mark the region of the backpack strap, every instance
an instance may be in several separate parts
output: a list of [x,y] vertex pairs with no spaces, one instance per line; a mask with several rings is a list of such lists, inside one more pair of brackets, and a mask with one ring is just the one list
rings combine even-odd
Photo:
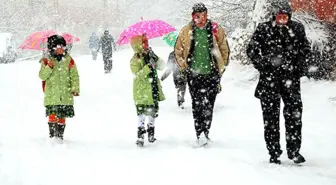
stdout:
[[[68,68],[69,68],[69,70],[74,67],[75,63],[73,59],[71,58]],[[47,65],[48,63],[48,59],[46,58],[44,58],[42,59],[44,64]]]
[[[75,63],[73,59],[71,58],[68,68],[69,68],[69,71],[74,67]],[[45,89],[46,81],[42,81],[42,89],[44,93],[45,91]],[[44,58],[42,59],[44,64],[47,65],[48,63],[48,59],[46,58]]]
[[[46,81],[42,81],[42,89],[44,93],[45,91],[45,89]],[[42,60],[44,64],[44,65],[48,65],[48,59],[47,58],[43,58]]]
[[48,59],[46,58],[44,58],[42,59],[45,65],[49,64],[48,63]]
[[212,28],[213,34],[215,37],[218,42],[218,32],[217,34],[218,30],[218,23],[214,22],[212,22]]
[[71,58],[70,62],[68,68],[69,66],[69,70],[70,70],[74,67],[75,63],[73,59]]

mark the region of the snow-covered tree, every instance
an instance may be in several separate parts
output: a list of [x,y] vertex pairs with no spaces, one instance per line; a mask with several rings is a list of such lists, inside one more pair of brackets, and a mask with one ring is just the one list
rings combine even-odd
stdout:
[[[231,33],[234,29],[239,28],[244,28],[248,25],[251,20],[251,14],[253,10],[253,5],[256,0],[208,0],[204,2],[208,9],[208,14],[209,18],[220,23],[225,29],[227,33]],[[175,13],[178,12],[181,14],[181,19],[185,22],[191,21],[191,13],[193,4],[197,3],[200,1],[190,0],[178,0],[181,5],[178,9],[175,10]]]

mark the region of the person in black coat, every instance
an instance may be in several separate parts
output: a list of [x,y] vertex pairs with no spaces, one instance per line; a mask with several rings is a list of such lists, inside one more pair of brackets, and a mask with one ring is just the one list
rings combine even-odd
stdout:
[[304,26],[300,23],[291,20],[292,11],[288,3],[278,3],[274,8],[274,14],[271,21],[266,22],[259,24],[247,48],[247,54],[254,66],[260,73],[260,78],[254,95],[260,100],[263,113],[264,127],[264,137],[270,157],[270,163],[281,164],[279,158],[282,153],[280,145],[280,131],[279,122],[281,97],[284,103],[284,108],[283,112],[285,120],[286,134],[286,146],[288,158],[292,160],[296,163],[301,163],[305,162],[304,157],[299,153],[301,146],[302,136],[301,132],[302,128],[302,112],[303,108],[301,96],[300,78],[306,74],[307,68],[306,64],[310,53],[310,44],[306,36]]
[[105,73],[110,73],[112,69],[112,51],[116,51],[116,45],[114,41],[114,38],[110,35],[108,30],[105,30],[103,35],[100,40],[100,45],[102,49],[103,60],[104,62],[104,67]]
[[173,78],[175,86],[175,87],[177,90],[177,99],[178,107],[184,109],[184,107],[183,105],[185,101],[185,96],[187,81],[185,76],[181,71],[179,68],[179,67],[175,58],[174,51],[169,54],[167,65],[168,65],[168,68],[164,73],[161,78],[161,81],[164,81],[173,71]]

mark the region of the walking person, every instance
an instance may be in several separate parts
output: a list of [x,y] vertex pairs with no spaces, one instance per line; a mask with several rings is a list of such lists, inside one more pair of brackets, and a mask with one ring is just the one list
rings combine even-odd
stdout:
[[[189,89],[192,100],[193,115],[198,145],[205,145],[210,140],[209,135],[210,128],[212,123],[213,113],[216,97],[219,92],[220,82],[221,77],[225,70],[225,68],[228,64],[229,52],[229,46],[223,28],[215,22],[212,21],[207,18],[207,7],[202,3],[197,3],[192,8],[192,21],[181,30],[177,39],[174,50],[175,56],[180,68],[186,75]],[[205,137],[200,137],[203,132]]]
[[173,71],[173,79],[175,86],[175,87],[177,90],[177,105],[182,109],[184,109],[185,96],[187,81],[185,76],[180,70],[176,60],[175,57],[174,51],[169,54],[169,55],[167,64],[168,68],[164,73],[161,78],[161,81],[164,81]]
[[89,40],[89,48],[91,51],[93,61],[94,60],[98,59],[97,58],[97,55],[99,51],[99,37],[95,34],[97,33],[93,32]]
[[67,52],[66,43],[65,39],[61,36],[57,35],[53,35],[47,39],[47,46],[49,54],[47,58],[43,58],[40,60],[41,64],[41,68],[39,72],[39,76],[42,81],[43,79],[44,102],[44,106],[46,107],[46,114],[49,118],[48,124],[49,126],[49,137],[51,138],[55,137],[63,140],[63,137],[66,124],[66,118],[70,118],[75,116],[74,107],[74,96],[79,96],[80,90],[79,77],[77,68],[75,62]]
[[[134,75],[133,88],[133,98],[136,108],[138,119],[138,127],[137,136],[138,138],[136,142],[137,146],[144,146],[144,141],[145,133],[148,132],[148,139],[149,143],[153,143],[156,141],[155,134],[155,121],[158,116],[159,108],[159,102],[165,100],[165,96],[164,96],[158,75],[157,70],[163,70],[165,66],[164,61],[157,56],[148,45],[148,40],[145,35],[139,35],[131,38],[131,45],[134,51],[134,54],[131,60],[130,65],[131,70]],[[145,127],[145,123],[147,117],[148,118],[147,131]]]
[[113,37],[110,35],[108,30],[105,30],[103,35],[100,40],[100,45],[102,49],[102,52],[104,64],[104,69],[105,73],[110,73],[112,69],[113,62],[112,57],[112,52],[115,51],[116,51],[116,45]]
[[284,103],[284,107],[283,112],[285,120],[286,134],[286,146],[288,158],[292,160],[296,163],[301,163],[305,162],[305,158],[300,153],[302,138],[302,113],[303,107],[301,97],[301,93],[300,78],[305,75],[307,58],[310,53],[310,44],[306,36],[304,26],[300,23],[291,20],[292,12],[289,3],[280,2],[274,6],[274,13],[270,21],[259,24],[247,48],[247,54],[254,66],[260,73],[260,78],[254,95],[260,100],[263,114],[264,128],[264,137],[270,157],[270,163],[280,164],[282,162],[279,159],[282,153],[280,145],[280,128],[279,124],[280,120],[280,104],[282,99]]

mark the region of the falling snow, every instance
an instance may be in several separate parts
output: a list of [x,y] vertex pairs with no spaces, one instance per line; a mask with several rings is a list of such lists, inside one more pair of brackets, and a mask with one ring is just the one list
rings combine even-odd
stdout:
[[[288,29],[288,33],[280,32],[279,35],[287,39],[262,40],[255,43],[273,45],[274,53],[258,53],[267,59],[268,65],[264,73],[257,71],[254,65],[242,65],[251,63],[246,55],[246,48],[251,36],[259,23],[270,20],[271,3],[279,0],[206,0],[209,17],[223,27],[228,38],[231,53],[230,64],[226,69],[221,80],[222,90],[217,96],[213,116],[212,111],[203,109],[195,113],[192,107],[203,106],[207,109],[212,100],[203,95],[192,105],[190,94],[186,93],[184,109],[176,108],[176,91],[173,80],[162,81],[161,84],[167,100],[160,102],[160,115],[156,120],[156,134],[159,141],[142,149],[136,148],[134,142],[136,135],[137,118],[133,98],[132,84],[135,77],[143,72],[133,75],[129,69],[129,61],[134,54],[128,45],[118,46],[111,56],[106,57],[113,62],[113,73],[103,74],[102,51],[98,52],[98,59],[93,62],[89,45],[89,38],[94,32],[99,38],[107,28],[115,39],[128,26],[142,19],[162,19],[173,25],[178,31],[191,20],[191,6],[195,0],[152,1],[104,0],[100,1],[78,0],[69,1],[63,0],[46,1],[42,0],[16,1],[0,0],[0,63],[8,63],[3,59],[8,57],[10,65],[0,64],[0,103],[0,185],[16,185],[57,184],[68,185],[79,184],[84,185],[91,184],[156,184],[161,185],[170,184],[279,184],[294,185],[298,182],[309,185],[336,185],[336,162],[335,135],[336,85],[331,80],[336,64],[335,18],[332,7],[336,6],[332,0],[317,1],[307,0],[302,5],[301,0],[291,0],[292,6],[299,6],[298,11],[293,12],[292,18],[304,25],[306,34],[311,46],[311,57],[305,60],[292,59],[293,61],[307,64],[309,78],[302,78],[298,81],[286,77],[287,72],[295,74],[297,67],[289,61],[293,56],[301,54],[295,42],[289,42],[300,35],[293,29]],[[79,72],[82,91],[81,96],[75,98],[76,116],[68,121],[64,142],[47,138],[48,128],[38,72],[40,65],[37,61],[46,52],[17,50],[18,46],[30,33],[48,29],[69,32],[79,37],[81,41],[68,46],[76,62]],[[303,112],[297,107],[302,101],[297,101],[288,109],[288,99],[280,102],[269,102],[263,108],[264,112],[279,106],[274,112],[267,116],[277,119],[263,121],[264,116],[259,100],[254,95],[269,99],[277,97],[279,92],[296,88],[300,82],[301,88],[296,90],[302,92]],[[199,114],[205,117],[214,117],[212,122],[206,120],[202,123],[212,128],[210,132],[211,144],[206,148],[194,149],[195,138],[192,114]],[[278,136],[278,125],[279,120],[283,165],[269,165],[269,157],[264,139],[271,139]],[[293,164],[287,157],[286,140],[301,141],[302,138],[302,154],[306,156],[308,162],[299,167]],[[149,41],[159,56],[165,59],[174,48],[165,45],[160,37]],[[216,58],[221,57],[220,50],[212,49],[211,54]],[[218,91],[200,88],[199,92],[204,94]],[[295,99],[299,96],[293,91],[289,93],[289,99]],[[302,126],[303,137],[296,131],[290,131]],[[268,29],[265,34],[269,37],[276,34]],[[268,149],[277,149],[278,145],[273,143]],[[191,70],[193,75],[201,73],[201,70]],[[268,87],[255,92],[255,88],[260,86]],[[265,127],[270,128],[271,135],[264,132]],[[291,119],[292,125],[285,122],[286,117]],[[200,66],[207,69],[214,66],[202,65]],[[148,78],[149,83],[154,82],[153,78]],[[270,27],[277,26],[274,20]],[[189,80],[190,85],[198,80]],[[194,178],[201,173],[203,178]],[[261,77],[265,79],[261,82],[257,82]],[[325,81],[315,81],[314,77]],[[215,85],[206,80],[207,85]],[[277,117],[278,111],[284,115]],[[287,53],[277,52],[286,49]],[[202,126],[196,122],[195,127]],[[145,119],[139,122],[144,125]],[[136,94],[144,94],[140,90]],[[147,99],[151,98],[147,95],[143,95]],[[196,46],[201,43],[196,41]]]

